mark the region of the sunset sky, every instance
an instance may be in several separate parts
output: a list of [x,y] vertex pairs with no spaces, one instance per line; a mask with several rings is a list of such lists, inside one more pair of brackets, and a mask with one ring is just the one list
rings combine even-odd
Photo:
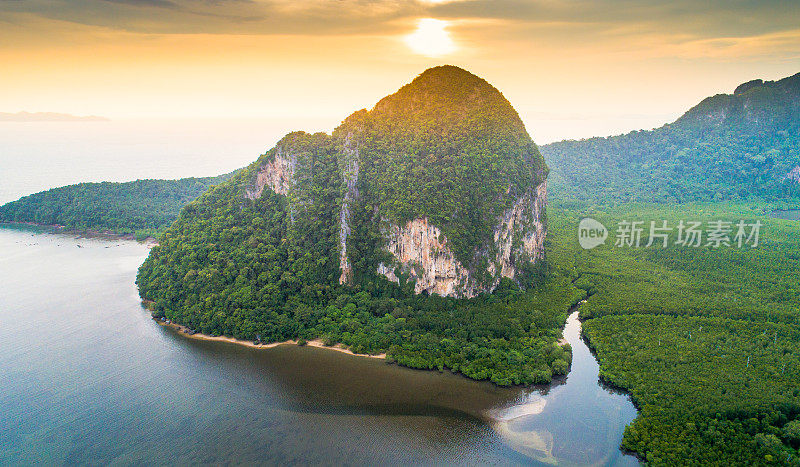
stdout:
[[329,119],[331,126],[359,108],[368,108],[430,66],[448,63],[466,68],[499,88],[519,112],[537,143],[655,127],[672,120],[707,95],[732,91],[737,84],[755,78],[776,79],[800,72],[800,1],[563,1],[480,0],[424,1],[153,0],[0,0],[0,112],[44,111],[123,118],[258,118]]

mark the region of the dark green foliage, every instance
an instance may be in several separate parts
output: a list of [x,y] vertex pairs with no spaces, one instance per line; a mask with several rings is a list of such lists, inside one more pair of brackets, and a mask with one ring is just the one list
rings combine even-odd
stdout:
[[641,411],[639,417],[626,429],[622,446],[644,456],[652,465],[678,465],[690,461],[699,464],[720,464],[726,460],[737,465],[769,464],[768,458],[783,463],[799,462],[795,434],[800,418],[800,331],[796,326],[716,318],[690,318],[644,315],[628,315],[589,320],[583,328],[600,358],[602,378],[618,386],[628,388]]
[[27,222],[51,225],[61,225],[73,230],[112,231],[119,234],[136,233],[137,237],[153,236],[165,229],[176,219],[181,208],[206,190],[210,186],[227,180],[232,174],[227,174],[215,177],[199,178],[188,178],[176,180],[140,180],[122,183],[105,182],[99,183],[84,183],[56,188],[24,197],[16,201],[0,206],[0,221],[11,222]]
[[[800,325],[800,282],[796,276],[800,230],[797,223],[767,218],[764,213],[765,206],[757,204],[751,206],[719,203],[674,205],[628,205],[611,208],[598,208],[562,214],[552,222],[551,241],[560,244],[549,256],[551,264],[564,267],[574,264],[579,265],[581,279],[575,284],[597,294],[581,309],[582,317],[597,317],[613,314],[639,313],[723,317],[741,319],[756,319]],[[645,221],[641,245],[647,245],[651,220],[659,226],[664,219],[673,229],[682,220],[696,220],[705,223],[716,220],[762,222],[758,247],[686,247],[675,245],[677,231],[673,231],[669,247],[631,248],[614,247],[618,221]],[[577,240],[577,223],[583,215],[597,219],[609,229],[609,238],[603,246],[587,251],[580,249]],[[561,239],[563,229],[569,229],[568,237]]]
[[434,369],[450,368],[474,379],[489,379],[498,385],[548,383],[555,374],[565,374],[571,359],[571,353],[554,342],[566,318],[569,307],[583,296],[563,278],[552,277],[546,284],[525,292],[509,284],[508,289],[495,291],[492,295],[469,300],[418,297],[410,301],[410,312],[389,349],[389,353],[398,363],[415,368]]
[[788,443],[795,448],[800,447],[800,419],[794,420],[784,425],[781,431],[781,437]]
[[[800,223],[764,217],[765,205],[721,204],[685,205],[631,205],[575,211],[550,210],[550,265],[569,276],[591,296],[581,308],[585,334],[597,353],[603,379],[630,392],[641,413],[626,431],[622,446],[641,455],[652,465],[718,464],[751,465],[800,462],[793,433],[800,416],[800,279],[796,273],[800,243]],[[679,220],[759,220],[764,223],[758,248],[667,247],[633,248],[613,247],[617,222],[624,220],[666,220],[674,227]],[[583,251],[577,243],[577,223],[585,215],[601,221],[611,231],[606,246]]]
[[733,95],[719,95],[707,98],[675,122],[651,131],[636,131],[620,136],[553,143],[541,148],[548,162],[553,168],[550,185],[555,197],[600,203],[639,202],[677,202],[757,199],[777,200],[800,197],[800,184],[786,177],[800,162],[800,74],[778,81],[758,84],[740,89]]

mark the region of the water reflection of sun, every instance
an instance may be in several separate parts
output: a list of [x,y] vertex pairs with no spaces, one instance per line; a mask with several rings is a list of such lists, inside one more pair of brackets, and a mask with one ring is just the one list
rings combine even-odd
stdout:
[[447,30],[450,22],[431,18],[423,18],[418,21],[417,28],[414,32],[404,37],[406,44],[416,53],[430,57],[438,57],[452,53],[456,50],[456,46]]

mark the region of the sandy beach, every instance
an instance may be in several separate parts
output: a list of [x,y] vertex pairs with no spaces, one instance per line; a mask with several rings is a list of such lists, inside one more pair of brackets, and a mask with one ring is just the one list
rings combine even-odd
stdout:
[[[211,341],[225,342],[260,349],[268,349],[283,345],[297,345],[297,340],[290,340],[265,344],[256,344],[251,341],[243,340],[225,336],[212,336],[200,333],[190,334],[190,329],[184,326],[173,323],[164,322],[154,318],[154,321],[160,325],[174,329],[184,337],[186,338]],[[326,346],[321,339],[309,340],[305,345],[339,352],[359,357],[382,359],[387,358],[385,353],[373,355],[361,354],[357,354],[339,344],[332,346]]]

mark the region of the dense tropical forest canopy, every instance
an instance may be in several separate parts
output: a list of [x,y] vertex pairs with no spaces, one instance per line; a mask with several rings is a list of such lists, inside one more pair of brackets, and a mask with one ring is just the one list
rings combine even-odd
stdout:
[[677,202],[764,199],[769,201],[796,199],[800,194],[800,73],[775,82],[753,81],[738,87],[732,95],[723,94],[709,97],[687,112],[675,122],[650,131],[635,131],[624,135],[554,143],[542,147],[542,151],[552,168],[551,185],[553,195],[566,199],[597,203],[644,202]]
[[25,222],[50,225],[60,225],[72,230],[82,230],[111,231],[118,234],[134,233],[138,237],[154,236],[163,231],[173,222],[182,207],[205,191],[214,184],[227,180],[231,174],[202,178],[187,178],[176,180],[142,180],[120,183],[109,182],[95,183],[83,183],[56,188],[30,195],[0,207],[0,222]]
[[[622,447],[635,452],[652,465],[716,464],[751,465],[800,462],[796,432],[800,417],[800,277],[796,273],[800,255],[800,222],[764,217],[765,204],[706,203],[702,204],[627,204],[611,208],[551,209],[551,234],[550,264],[587,293],[587,301],[581,308],[584,334],[598,355],[601,378],[630,392],[641,414],[625,431]],[[667,248],[660,238],[648,248],[650,222],[676,227],[682,219],[702,222],[763,223],[758,244],[708,246],[705,238],[699,247],[677,245],[677,229],[671,231]],[[591,250],[583,250],[577,242],[577,221],[587,215],[608,227],[610,236],[606,244]],[[620,222],[642,221],[645,226],[640,246],[615,246]]]

